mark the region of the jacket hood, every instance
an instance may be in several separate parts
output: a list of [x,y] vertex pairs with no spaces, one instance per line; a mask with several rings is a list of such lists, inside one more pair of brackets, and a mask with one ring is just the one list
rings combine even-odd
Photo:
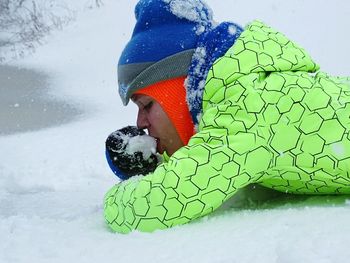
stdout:
[[226,54],[217,61],[218,64],[225,63],[227,59],[233,59],[237,62],[230,70],[231,74],[227,76],[226,72],[219,72],[219,75],[226,74],[223,78],[226,83],[231,82],[243,75],[251,73],[266,72],[298,71],[313,72],[317,71],[319,67],[312,59],[308,53],[301,47],[289,39],[281,33],[267,26],[263,23],[259,21],[255,21],[247,26],[245,30],[237,40],[235,44],[230,48]]
[[200,91],[200,88],[192,89],[187,89],[187,96],[192,99],[188,101],[195,124],[199,124],[202,108],[202,103],[199,107],[194,102],[203,101],[203,93],[207,91],[207,85],[211,86],[210,90],[214,92],[224,85],[228,85],[243,76],[253,73],[266,72],[274,72],[301,71],[313,73],[319,70],[319,66],[315,63],[307,52],[301,47],[287,38],[281,33],[271,28],[259,21],[254,21],[244,28],[245,29],[234,42],[232,46],[228,48],[225,54],[217,58],[205,76],[205,88]]

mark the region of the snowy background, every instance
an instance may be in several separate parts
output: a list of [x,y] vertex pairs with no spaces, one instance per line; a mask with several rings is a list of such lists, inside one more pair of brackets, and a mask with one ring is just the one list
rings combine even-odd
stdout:
[[[40,40],[41,44],[23,45],[32,49],[19,51],[24,57],[14,60],[10,49],[2,47],[3,63],[0,70],[0,262],[204,262],[347,262],[350,257],[350,202],[346,196],[334,197],[298,197],[278,194],[256,187],[251,187],[242,191],[215,213],[205,218],[186,225],[150,234],[134,232],[128,235],[115,234],[109,231],[104,223],[102,202],[104,194],[117,180],[107,166],[104,156],[104,142],[109,133],[127,124],[136,124],[136,107],[131,105],[126,108],[122,107],[117,91],[116,66],[120,52],[130,36],[134,23],[133,10],[136,0],[103,0],[103,5],[97,8],[94,1],[79,0],[69,5],[69,0],[55,2],[68,4],[70,19],[54,5],[49,10],[65,22],[60,29],[49,30]],[[283,32],[308,50],[324,71],[339,75],[349,75],[350,45],[349,29],[350,1],[301,0],[287,1],[272,0],[258,1],[224,0],[218,1],[208,0],[217,21],[230,20],[243,25],[254,19],[259,19]],[[7,32],[0,32],[0,44],[9,40]]]

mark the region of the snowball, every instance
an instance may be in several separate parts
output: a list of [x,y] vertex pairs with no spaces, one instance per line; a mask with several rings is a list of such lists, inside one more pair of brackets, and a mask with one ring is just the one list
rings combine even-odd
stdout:
[[133,155],[136,152],[141,152],[143,156],[144,160],[145,160],[149,159],[151,155],[156,153],[156,148],[157,144],[155,139],[152,137],[148,135],[144,135],[140,136],[137,136],[129,138],[128,136],[128,139],[127,146],[125,150],[127,154]]

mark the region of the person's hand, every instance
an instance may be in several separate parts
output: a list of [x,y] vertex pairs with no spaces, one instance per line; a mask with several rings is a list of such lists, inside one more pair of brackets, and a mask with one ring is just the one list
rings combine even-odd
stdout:
[[106,141],[106,157],[109,165],[114,174],[123,180],[129,179],[131,177],[137,175],[145,175],[155,170],[158,163],[158,159],[156,153],[156,140],[152,137],[147,135],[144,131],[133,126],[128,126],[110,134]]

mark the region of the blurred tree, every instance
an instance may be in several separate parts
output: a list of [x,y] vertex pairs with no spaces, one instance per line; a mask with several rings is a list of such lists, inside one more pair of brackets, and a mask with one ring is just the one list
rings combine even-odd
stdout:
[[[67,0],[64,1],[60,0],[0,0],[0,62],[9,58],[17,58],[34,51],[36,46],[42,42],[44,36],[48,34],[54,29],[60,29],[65,25],[74,19],[76,15],[76,11],[69,7],[70,2]],[[102,0],[84,0],[86,1],[81,1],[82,9],[87,6],[89,8],[94,8],[99,7],[103,4]]]

